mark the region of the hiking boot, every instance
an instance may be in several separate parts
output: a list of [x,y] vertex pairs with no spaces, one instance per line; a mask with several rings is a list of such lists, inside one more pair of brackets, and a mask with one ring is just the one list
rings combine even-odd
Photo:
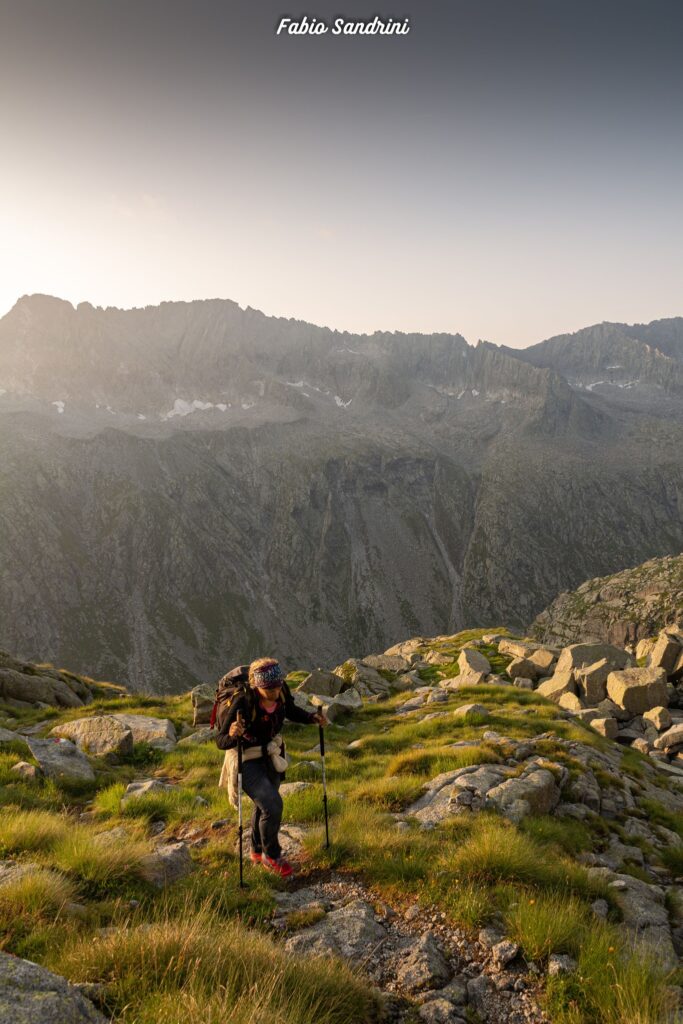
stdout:
[[262,861],[262,853],[252,850],[251,849],[249,855],[252,863],[256,864],[260,864]]
[[290,877],[293,873],[292,865],[282,856],[276,859],[271,858],[264,853],[261,857],[261,862],[264,867],[283,878]]

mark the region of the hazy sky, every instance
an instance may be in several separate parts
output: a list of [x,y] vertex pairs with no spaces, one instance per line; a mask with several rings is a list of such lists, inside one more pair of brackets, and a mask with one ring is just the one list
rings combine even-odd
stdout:
[[172,299],[224,297],[276,314],[350,330],[458,331],[467,336],[520,346],[601,320],[638,321],[683,314],[683,3],[658,0],[407,0],[366,3],[311,0],[304,9],[317,18],[411,17],[411,33],[401,37],[275,36],[280,15],[301,16],[300,8],[266,0],[0,0],[0,316],[24,293],[45,292],[71,300],[130,307]]

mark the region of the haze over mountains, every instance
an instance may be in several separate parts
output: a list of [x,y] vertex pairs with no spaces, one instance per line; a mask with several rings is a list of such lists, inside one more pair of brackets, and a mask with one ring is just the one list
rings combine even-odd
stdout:
[[181,691],[197,679],[213,679],[232,663],[266,652],[277,653],[290,667],[338,661],[348,649],[381,650],[407,634],[435,634],[496,622],[523,628],[559,593],[587,580],[683,548],[683,318],[638,325],[602,324],[519,351],[465,341],[460,335],[348,334],[269,316],[226,300],[175,302],[134,310],[102,309],[35,294],[21,299],[0,322],[0,477],[3,528],[0,540],[1,643],[27,658],[43,657],[145,690]]

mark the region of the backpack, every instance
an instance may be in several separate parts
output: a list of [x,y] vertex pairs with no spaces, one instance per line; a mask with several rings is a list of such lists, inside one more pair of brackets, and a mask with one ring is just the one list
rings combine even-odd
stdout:
[[220,731],[228,713],[236,698],[246,696],[251,707],[251,721],[255,718],[256,710],[252,699],[253,694],[248,682],[249,665],[240,665],[231,670],[218,681],[215,698],[210,720],[210,728],[213,729],[216,723]]

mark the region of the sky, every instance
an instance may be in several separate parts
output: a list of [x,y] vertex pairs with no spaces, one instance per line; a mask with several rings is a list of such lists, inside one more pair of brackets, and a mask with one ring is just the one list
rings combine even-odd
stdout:
[[299,19],[304,11],[280,0],[0,0],[0,316],[22,295],[41,291],[73,301],[127,307],[219,296],[275,314],[355,332],[386,330],[459,333],[517,347],[601,321],[639,322],[683,314],[683,3],[652,0],[375,0],[371,3],[310,0],[305,13],[333,25],[334,19],[409,18],[410,32],[402,36],[276,35],[281,16]]

